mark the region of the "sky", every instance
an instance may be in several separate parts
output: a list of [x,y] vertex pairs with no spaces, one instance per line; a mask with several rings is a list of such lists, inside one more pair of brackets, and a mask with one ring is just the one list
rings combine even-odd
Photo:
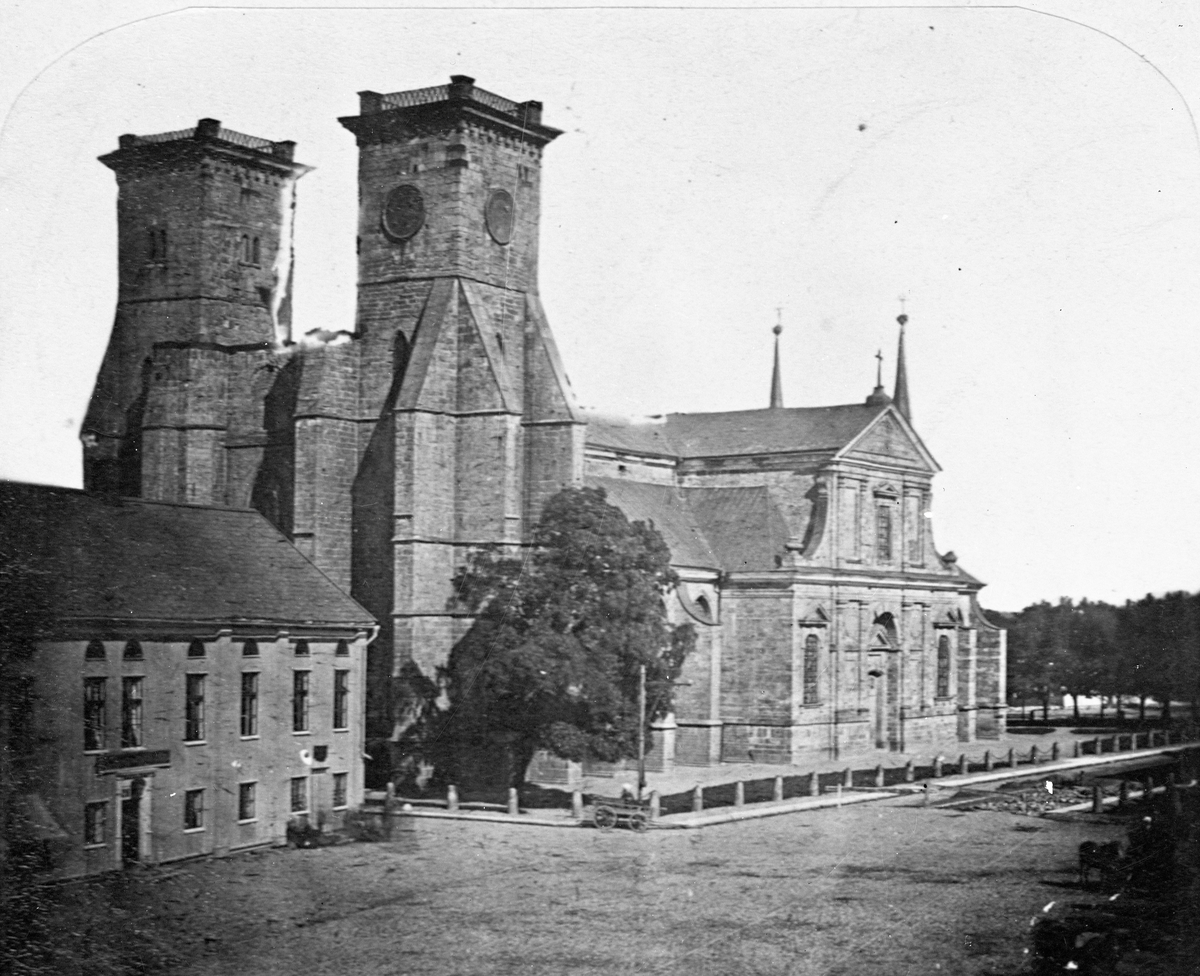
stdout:
[[905,297],[909,383],[915,427],[943,469],[934,482],[934,540],[986,583],[983,605],[1004,611],[1065,596],[1118,601],[1173,589],[1200,590],[1200,430],[1200,137],[1200,15],[1187,0],[1140,4],[1103,0],[1006,7],[976,5],[768,8],[338,8],[337,4],[177,9],[156,0],[36,5],[0,0],[0,24],[13,53],[0,76],[0,478],[80,486],[79,428],[112,324],[116,291],[116,180],[95,158],[116,148],[118,134],[172,131],[212,116],[236,131],[297,143],[296,159],[316,168],[298,183],[294,331],[352,329],[355,295],[356,145],[335,118],[357,113],[357,90],[391,92],[445,83],[455,73],[514,101],[542,100],[545,124],[564,130],[543,159],[540,291],[578,400],[586,407],[631,416],[767,406],[776,309],[782,309],[781,355],[786,406],[861,402],[872,390],[878,348],[891,386],[900,298]]

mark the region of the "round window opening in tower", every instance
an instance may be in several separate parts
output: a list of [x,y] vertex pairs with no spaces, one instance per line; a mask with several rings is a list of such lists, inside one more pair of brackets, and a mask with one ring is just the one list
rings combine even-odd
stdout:
[[396,242],[402,242],[412,238],[423,226],[425,219],[425,207],[422,195],[416,186],[409,184],[403,184],[392,189],[386,198],[381,217],[383,230],[388,237]]
[[485,221],[489,233],[495,242],[501,245],[507,245],[512,239],[514,225],[515,207],[513,197],[505,189],[495,189],[489,196],[485,209]]

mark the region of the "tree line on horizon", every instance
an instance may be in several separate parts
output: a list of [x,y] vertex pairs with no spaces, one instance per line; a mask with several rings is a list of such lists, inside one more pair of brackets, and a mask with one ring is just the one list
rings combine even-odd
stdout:
[[1075,718],[1079,717],[1078,697],[1101,697],[1101,718],[1109,702],[1121,713],[1126,701],[1136,701],[1140,719],[1144,719],[1147,701],[1159,703],[1163,720],[1170,720],[1172,704],[1190,703],[1192,717],[1200,715],[1200,594],[1178,591],[1159,596],[1152,595],[1118,606],[1102,602],[1061,598],[1056,605],[1043,601],[1026,607],[1018,613],[989,613],[996,623],[1008,629],[1008,697],[1010,705],[1037,703],[1045,716],[1062,695],[1072,695]]

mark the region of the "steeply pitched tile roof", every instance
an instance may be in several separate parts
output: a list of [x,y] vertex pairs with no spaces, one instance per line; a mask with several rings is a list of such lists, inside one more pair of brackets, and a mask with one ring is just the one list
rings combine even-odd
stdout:
[[762,409],[713,413],[671,414],[660,420],[633,422],[599,416],[588,416],[587,444],[625,452],[684,458],[749,455],[809,451],[835,451],[848,445],[887,405],[848,404],[828,407]]
[[63,488],[0,481],[0,546],[5,556],[46,575],[47,593],[55,619],[111,620],[115,622],[179,622],[213,627],[247,625],[331,627],[357,630],[374,626],[371,615],[341,590],[257,512],[103,496]]
[[776,569],[775,556],[783,553],[788,536],[783,518],[771,502],[766,488],[685,488],[606,477],[587,477],[589,487],[604,487],[608,501],[622,510],[631,521],[650,522],[661,533],[671,552],[673,566],[730,571]]

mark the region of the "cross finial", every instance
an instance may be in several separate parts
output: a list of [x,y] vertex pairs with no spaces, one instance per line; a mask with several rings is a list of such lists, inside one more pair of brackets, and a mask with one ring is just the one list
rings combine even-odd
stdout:
[[901,314],[896,318],[902,328],[906,323],[908,319],[906,312],[906,299],[904,295],[899,296],[899,301],[901,305]]
[[877,364],[877,386],[882,386],[881,379],[881,373],[883,357],[881,349],[879,349],[876,354]]
[[776,307],[777,317],[777,322],[773,329],[774,334],[777,336],[783,331],[782,322],[782,307]]

